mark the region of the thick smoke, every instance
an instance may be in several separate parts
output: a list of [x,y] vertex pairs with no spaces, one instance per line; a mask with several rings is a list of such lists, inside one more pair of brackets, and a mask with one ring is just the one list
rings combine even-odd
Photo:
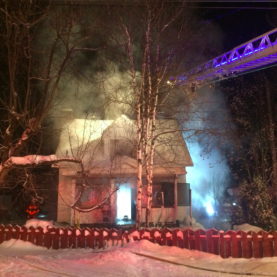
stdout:
[[197,92],[198,97],[191,103],[190,116],[190,120],[184,123],[185,128],[193,130],[190,133],[184,132],[183,137],[191,136],[186,141],[195,167],[187,168],[187,182],[190,183],[192,191],[192,206],[199,211],[206,209],[207,214],[213,215],[224,203],[224,197],[226,193],[226,189],[231,186],[231,175],[229,167],[225,157],[221,152],[223,147],[226,147],[226,138],[225,134],[227,130],[228,120],[228,113],[225,107],[225,101],[223,97],[223,93],[219,90],[204,87]]
[[225,191],[229,185],[230,171],[228,165],[221,154],[217,148],[212,150],[209,156],[203,157],[203,148],[200,143],[195,142],[193,143],[187,143],[190,154],[195,166],[187,168],[187,181],[190,185],[192,190],[192,206],[200,210],[202,207],[208,208],[212,207],[215,211],[219,204],[218,201],[224,195]]
[[[120,56],[105,55],[101,49],[97,51],[88,53],[79,53],[74,57],[69,69],[68,74],[63,77],[60,87],[62,95],[54,108],[58,111],[64,109],[73,109],[75,118],[82,118],[89,114],[94,116],[99,119],[115,119],[123,114],[133,117],[131,79],[121,60],[116,60]],[[220,153],[215,142],[219,140],[221,135],[218,131],[223,128],[222,123],[225,118],[222,94],[218,92],[212,94],[207,89],[198,91],[192,96],[188,96],[191,100],[186,108],[181,107],[179,111],[186,111],[183,115],[184,128],[190,129],[193,131],[184,133],[184,138],[191,138],[186,140],[194,164],[194,168],[188,168],[187,181],[191,184],[192,192],[192,206],[200,209],[209,205],[215,205],[223,194],[229,180],[229,168]],[[93,40],[87,43],[86,47],[96,47],[105,45],[105,37],[96,32]],[[201,53],[196,54],[192,50],[190,57],[199,57]],[[203,57],[207,51],[203,48],[203,53],[199,62],[207,59]],[[158,112],[171,114],[171,106],[165,113],[162,109]],[[138,50],[140,46],[135,46]],[[216,37],[215,33],[212,34]]]
[[114,65],[112,70],[103,72],[95,73],[93,77],[96,80],[92,82],[86,79],[78,80],[74,77],[70,80],[63,79],[64,87],[63,89],[66,96],[62,102],[61,101],[60,109],[72,109],[75,118],[83,118],[88,115],[91,115],[98,119],[115,119],[123,114],[131,116],[132,95],[130,86],[129,75],[116,69],[116,65]]

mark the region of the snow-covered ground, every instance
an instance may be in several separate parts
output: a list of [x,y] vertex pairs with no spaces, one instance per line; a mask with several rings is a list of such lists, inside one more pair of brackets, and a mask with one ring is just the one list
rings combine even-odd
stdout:
[[111,276],[116,277],[120,276],[125,277],[191,277],[248,276],[277,276],[277,258],[247,259],[232,259],[234,258],[223,259],[219,256],[205,253],[194,250],[192,251],[175,247],[161,246],[152,243],[146,240],[142,240],[138,242],[130,242],[123,247],[119,246],[110,246],[105,249],[94,250],[90,249],[48,250],[46,248],[36,246],[30,243],[12,239],[11,241],[6,241],[0,245],[0,277],[42,277],[51,276],[55,277],[59,276],[84,277],[106,277]]

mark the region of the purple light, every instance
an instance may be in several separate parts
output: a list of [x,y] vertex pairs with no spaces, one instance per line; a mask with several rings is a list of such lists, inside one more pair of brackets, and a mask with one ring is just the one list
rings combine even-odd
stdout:
[[[267,65],[277,62],[277,40],[271,43],[272,35],[277,35],[277,28],[273,30],[253,39],[245,44],[235,48],[231,51],[225,53],[189,71],[190,74],[184,74],[188,76],[190,81],[194,79],[212,80],[219,77],[220,74],[223,75],[233,70],[239,72],[244,72]],[[271,45],[269,53],[262,50],[264,49],[268,49]],[[215,68],[222,66],[222,70],[215,70]],[[255,56],[251,54],[258,52]],[[259,47],[254,47],[254,43],[257,46]],[[229,67],[233,64],[233,68]]]

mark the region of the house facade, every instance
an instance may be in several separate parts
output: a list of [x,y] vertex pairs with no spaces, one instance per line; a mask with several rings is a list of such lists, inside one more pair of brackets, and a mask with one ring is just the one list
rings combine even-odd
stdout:
[[[83,190],[83,181],[80,171],[80,165],[66,162],[59,164],[58,209],[57,220],[75,225],[77,221],[81,224],[91,224],[108,223],[115,224],[119,221],[135,221],[136,200],[137,192],[136,188],[137,182],[136,136],[137,134],[136,121],[130,119],[123,115],[115,120],[99,120],[94,118],[80,119],[73,119],[69,114],[64,119],[58,149],[56,154],[58,158],[71,157],[82,159],[89,185]],[[181,132],[176,121],[171,119],[157,120],[157,128],[156,135],[153,177],[153,201],[150,220],[154,225],[165,222],[183,221],[188,212],[189,198],[189,186],[186,182],[186,166],[194,166]],[[82,208],[87,208],[95,206],[111,195],[110,200],[101,207],[87,213],[81,213],[74,211],[71,207],[81,190],[82,194],[78,206]],[[145,172],[141,183],[143,184],[141,222],[145,222],[146,190]]]

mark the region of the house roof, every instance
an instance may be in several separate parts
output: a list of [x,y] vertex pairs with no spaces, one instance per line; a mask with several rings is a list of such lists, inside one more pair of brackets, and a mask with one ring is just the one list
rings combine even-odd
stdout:
[[[56,155],[60,158],[67,156],[82,159],[86,167],[90,168],[94,172],[101,172],[113,169],[117,171],[125,170],[135,172],[137,164],[137,160],[133,157],[126,155],[126,150],[133,147],[134,153],[136,153],[135,147],[137,130],[136,121],[128,118],[123,115],[115,120],[81,119],[72,119],[64,122],[62,131],[60,137],[59,146]],[[156,121],[155,144],[154,167],[154,171],[170,171],[179,168],[180,174],[184,174],[185,170],[180,169],[189,166],[193,166],[192,161],[181,131],[176,120],[170,119],[160,119]],[[114,149],[116,141],[121,142],[122,154],[118,153],[111,157],[111,149]],[[119,169],[119,160],[121,165]]]

